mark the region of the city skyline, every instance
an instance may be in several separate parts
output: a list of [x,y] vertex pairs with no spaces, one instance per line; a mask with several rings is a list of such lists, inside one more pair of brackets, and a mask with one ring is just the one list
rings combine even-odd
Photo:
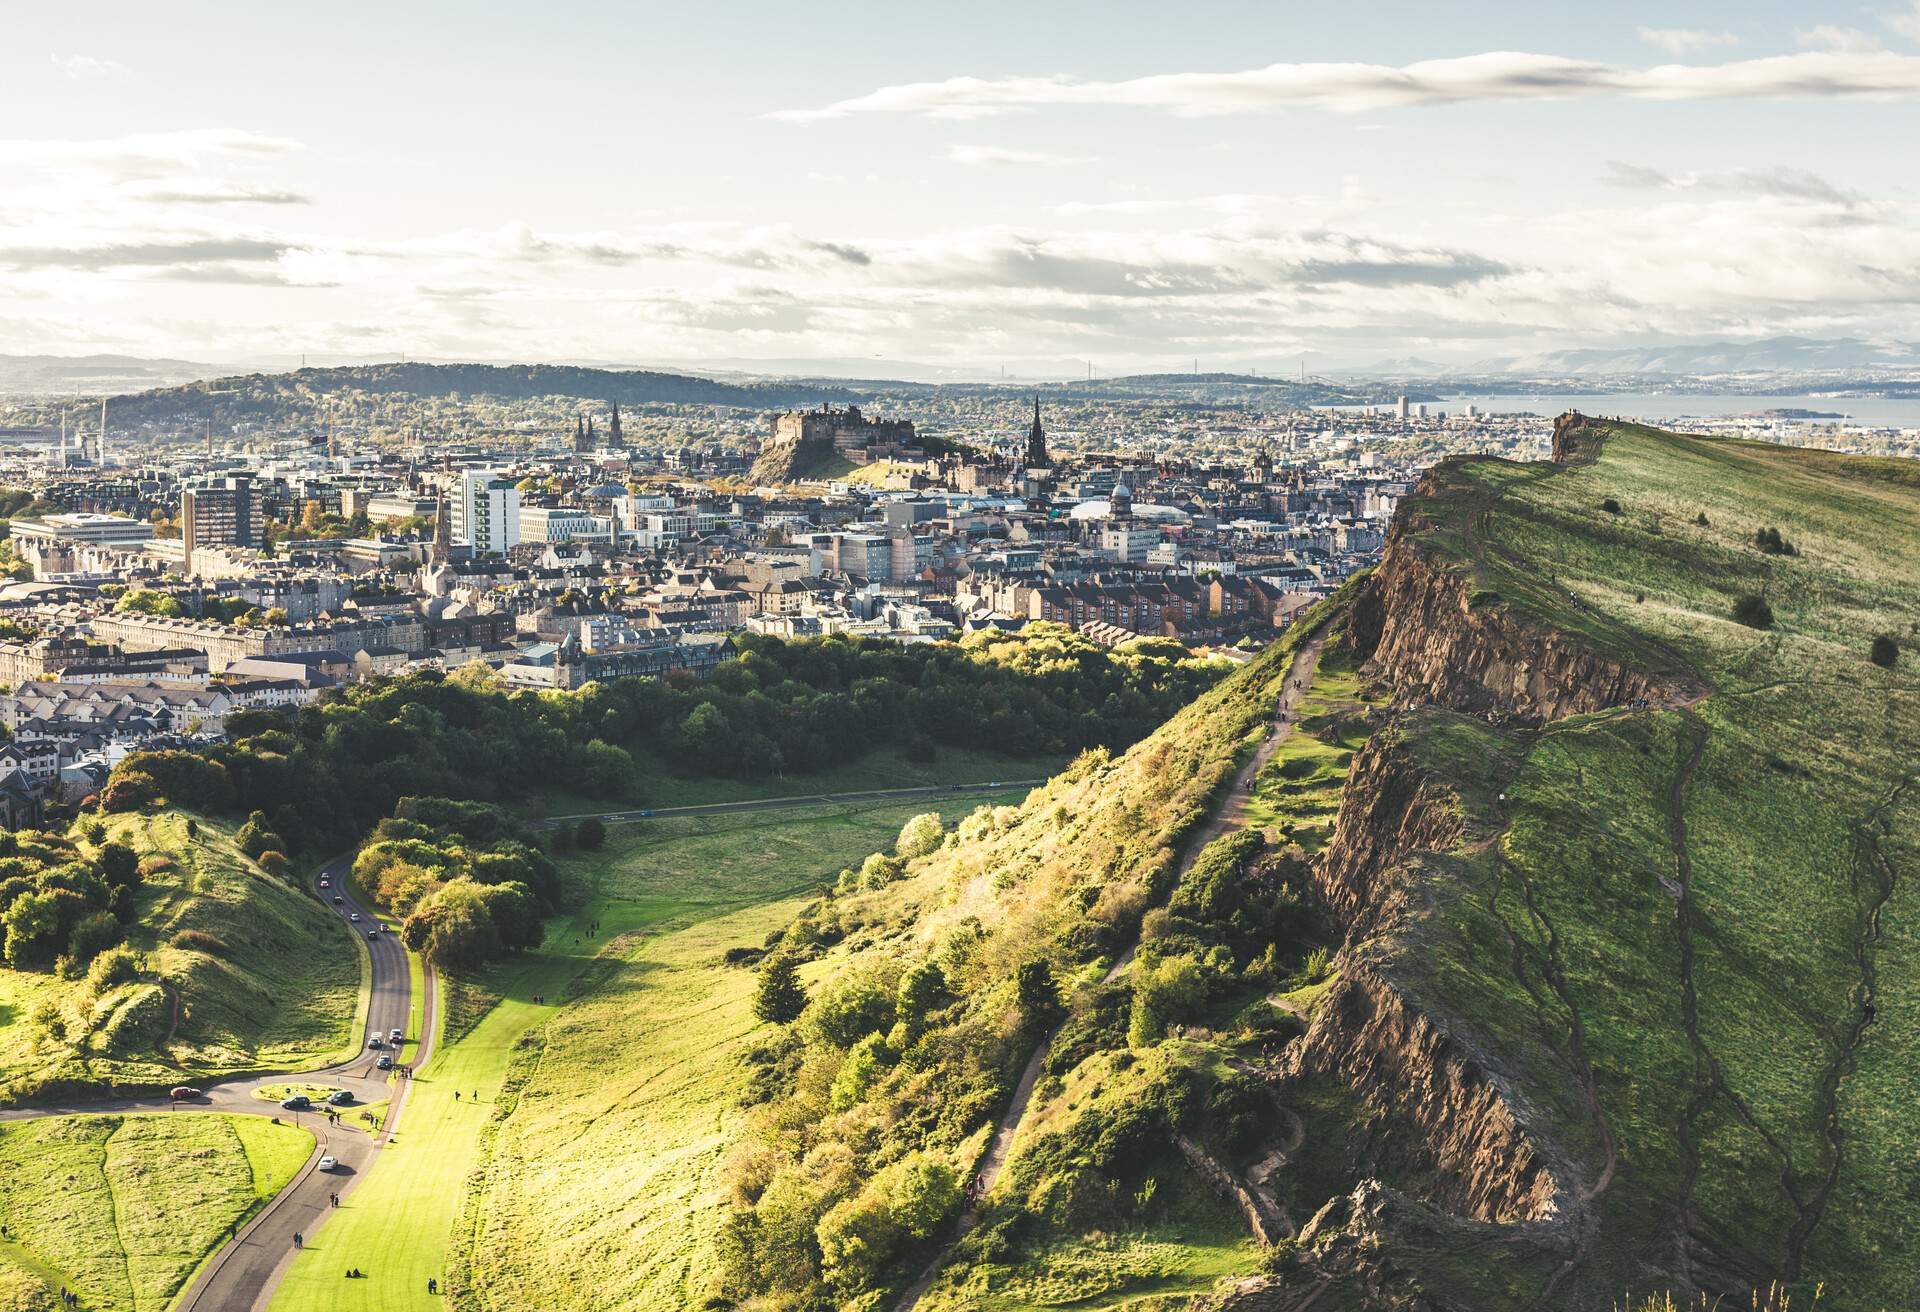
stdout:
[[187,21],[128,5],[15,19],[0,136],[0,353],[115,352],[222,359],[273,354],[686,362],[839,357],[982,368],[1094,361],[1104,371],[1202,365],[1351,367],[1377,361],[1522,359],[1558,348],[1794,336],[1909,339],[1920,276],[1914,172],[1887,144],[1912,133],[1920,89],[1920,6],[1909,1],[1801,15],[1788,6],[1620,6],[1564,16],[1501,3],[1469,17],[1393,5],[1391,15],[1279,14],[1223,3],[1184,15],[1177,30],[1148,7],[981,8],[963,26],[859,5],[803,16],[752,3],[699,14],[658,7],[616,15],[568,5],[538,19],[500,4],[345,21],[309,32],[296,17],[202,5]]

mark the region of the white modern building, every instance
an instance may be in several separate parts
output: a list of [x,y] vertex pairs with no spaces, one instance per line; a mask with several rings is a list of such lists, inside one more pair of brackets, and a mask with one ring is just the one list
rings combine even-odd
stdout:
[[467,470],[462,472],[458,493],[454,501],[452,531],[454,538],[466,542],[477,555],[499,555],[522,540],[520,494],[513,481],[493,470]]

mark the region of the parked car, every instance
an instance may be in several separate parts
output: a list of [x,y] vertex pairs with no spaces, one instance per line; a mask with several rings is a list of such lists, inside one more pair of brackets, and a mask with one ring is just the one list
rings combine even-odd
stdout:
[[169,1097],[175,1101],[200,1099],[204,1096],[201,1090],[188,1086],[174,1086],[169,1092]]
[[298,1111],[308,1110],[311,1106],[311,1099],[305,1094],[293,1094],[281,1100],[280,1105],[283,1109]]
[[330,1105],[349,1105],[356,1100],[351,1090],[339,1089],[331,1092],[327,1095],[326,1100]]
[[388,1070],[392,1069],[394,1064],[391,1056],[383,1055],[376,1062],[377,1069]]
[[332,1172],[337,1168],[338,1164],[337,1159],[331,1155],[326,1155],[321,1158],[317,1165],[317,1170],[324,1172]]

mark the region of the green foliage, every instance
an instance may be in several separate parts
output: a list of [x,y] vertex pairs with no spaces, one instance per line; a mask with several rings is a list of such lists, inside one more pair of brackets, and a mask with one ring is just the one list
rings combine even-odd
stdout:
[[574,841],[581,850],[597,850],[604,846],[606,839],[606,826],[598,817],[590,816],[579,822],[574,831]]
[[1758,548],[1766,554],[1791,556],[1798,554],[1795,546],[1784,538],[1777,527],[1768,526],[1756,530],[1755,541]]
[[903,826],[895,846],[895,854],[903,860],[910,860],[930,854],[939,847],[945,835],[941,817],[936,811],[914,816]]
[[185,616],[185,610],[178,599],[171,594],[142,589],[133,589],[121,595],[114,606],[116,612],[171,618],[179,618]]
[[1870,645],[1869,658],[1873,664],[1890,669],[1896,665],[1899,654],[1899,647],[1896,639],[1890,635],[1882,634],[1874,637]]
[[1048,1027],[1058,1018],[1061,1008],[1059,989],[1049,962],[1039,959],[1023,962],[1016,973],[1016,1000],[1022,1016],[1031,1027],[1042,1028]]
[[1742,594],[1734,600],[1732,615],[1736,622],[1757,629],[1768,629],[1774,625],[1774,615],[1771,607],[1765,599],[1756,594]]
[[810,1040],[837,1049],[849,1049],[869,1034],[883,1033],[893,1024],[896,1010],[893,993],[880,976],[872,972],[857,972],[823,986],[808,1008],[806,1019]]
[[500,932],[481,887],[465,879],[454,879],[421,899],[404,923],[403,932],[407,945],[444,968],[473,968],[498,955],[503,947]]
[[753,1013],[758,1020],[775,1024],[788,1024],[799,1018],[808,1005],[808,993],[799,978],[798,963],[791,953],[775,952],[767,957],[761,966],[752,1005]]
[[1128,1031],[1128,1043],[1137,1048],[1150,1046],[1164,1038],[1170,1025],[1192,1019],[1207,995],[1206,976],[1198,960],[1188,955],[1147,958],[1143,955],[1133,974],[1133,999]]

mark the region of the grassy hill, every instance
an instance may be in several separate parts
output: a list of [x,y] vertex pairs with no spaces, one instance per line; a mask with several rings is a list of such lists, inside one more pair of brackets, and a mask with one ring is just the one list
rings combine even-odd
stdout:
[[[809,904],[778,948],[804,962],[808,1009],[762,1043],[752,1064],[755,1107],[735,1154],[719,1296],[789,1306],[888,1306],[931,1263],[921,1308],[1201,1306],[1224,1308],[1596,1308],[1668,1289],[1736,1299],[1781,1282],[1803,1304],[1824,1279],[1826,1307],[1898,1307],[1919,1284],[1911,1032],[1920,1014],[1920,786],[1920,467],[1625,426],[1573,424],[1554,464],[1448,461],[1402,510],[1383,566],[1122,757],[1087,756],[1019,807],[980,811],[901,881]],[[1222,839],[1183,863],[1186,841],[1251,743],[1308,628],[1329,639],[1297,732],[1262,773],[1248,815],[1265,830]],[[957,1184],[975,1169],[1024,1063],[1051,1036],[1006,1167],[956,1245]]]
[[[195,820],[191,839],[185,814],[113,817],[104,834],[141,854],[143,875],[126,941],[141,957],[141,977],[98,993],[85,978],[64,981],[51,971],[0,970],[0,1096],[12,1101],[111,1087],[160,1087],[222,1073],[321,1064],[333,1053],[350,1054],[363,965],[350,934],[309,893],[264,872],[235,848],[230,826],[211,819]],[[153,1011],[152,1024],[128,1024],[122,1014],[136,1008]]]
[[0,1242],[0,1301],[0,1306],[34,1310],[56,1307],[56,1289],[81,1291],[85,1307],[106,1312],[162,1312],[219,1241],[288,1183],[313,1150],[312,1134],[265,1118],[196,1114],[145,1116],[73,1116],[0,1126],[0,1213],[7,1217],[8,1237]]

